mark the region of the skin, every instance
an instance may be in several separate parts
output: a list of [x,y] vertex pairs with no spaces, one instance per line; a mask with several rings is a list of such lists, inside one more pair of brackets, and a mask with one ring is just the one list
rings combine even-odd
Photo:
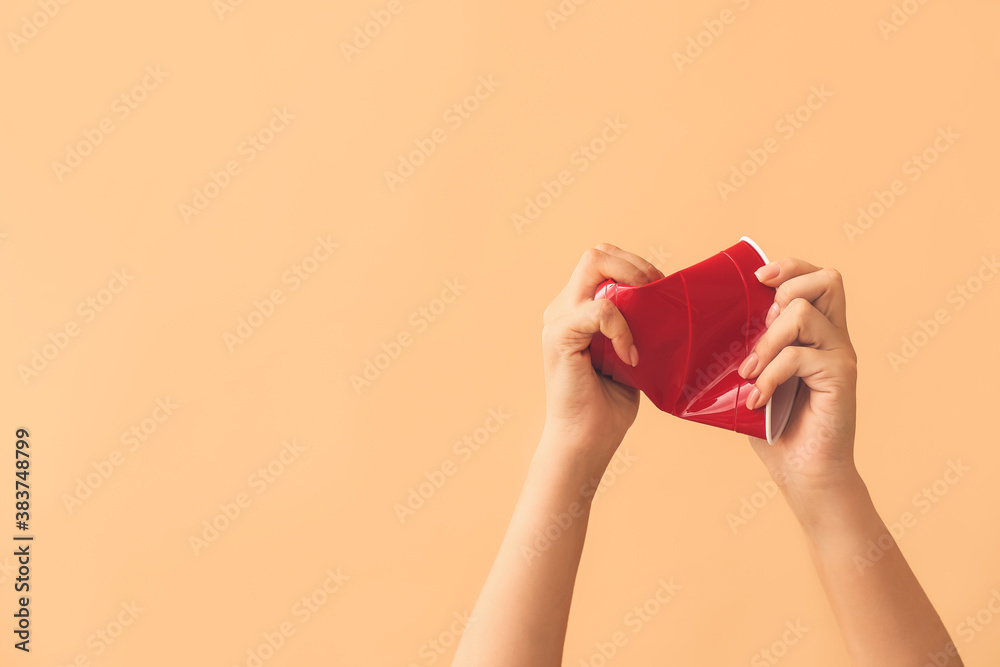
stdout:
[[[756,380],[746,405],[761,410],[779,384],[796,375],[802,379],[788,426],[773,446],[753,437],[751,443],[799,521],[817,571],[844,638],[852,663],[858,666],[963,665],[942,622],[878,514],[854,462],[857,360],[847,329],[845,293],[840,273],[795,259],[781,259],[757,270],[758,279],[777,290],[764,335],[740,368],[740,375]],[[546,423],[507,531],[454,658],[454,667],[560,666],[574,584],[586,533],[594,490],[638,412],[639,392],[600,375],[592,368],[588,346],[597,330],[609,338],[622,361],[634,365],[642,362],[624,318],[610,301],[592,299],[599,284],[608,279],[639,287],[664,275],[644,259],[607,243],[586,251],[567,284],[544,312],[542,336],[546,392]],[[879,559],[865,561],[872,544],[881,545]]]

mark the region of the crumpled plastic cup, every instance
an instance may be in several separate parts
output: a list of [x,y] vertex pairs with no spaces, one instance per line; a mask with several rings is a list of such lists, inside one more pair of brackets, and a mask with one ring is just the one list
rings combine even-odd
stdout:
[[753,272],[768,262],[766,255],[751,239],[743,236],[737,244],[703,261],[639,288],[606,280],[599,288],[594,299],[603,298],[614,302],[628,324],[641,357],[638,366],[634,368],[620,360],[609,339],[597,332],[590,345],[592,364],[599,373],[642,391],[659,409],[684,419],[764,439],[771,444],[778,439],[788,420],[800,380],[796,376],[779,386],[763,409],[747,410],[746,401],[754,382],[739,377],[737,370],[766,330],[765,317],[774,300],[776,290],[759,282]]

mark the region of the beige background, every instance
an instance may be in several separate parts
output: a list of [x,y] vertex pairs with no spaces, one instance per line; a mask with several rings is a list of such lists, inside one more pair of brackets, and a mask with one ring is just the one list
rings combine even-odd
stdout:
[[[541,427],[540,315],[586,248],[603,240],[637,252],[671,273],[750,235],[773,257],[793,255],[843,271],[861,370],[858,462],[886,521],[916,515],[899,542],[970,664],[995,664],[1000,651],[1000,617],[974,631],[966,624],[1000,588],[995,350],[1000,280],[986,281],[971,301],[952,293],[1000,249],[998,222],[1000,3],[968,0],[926,2],[898,30],[883,35],[892,2],[588,2],[551,27],[558,0],[506,3],[410,0],[349,62],[342,49],[389,1],[279,4],[248,0],[225,12],[208,0],[150,4],[110,0],[59,4],[14,0],[3,6],[0,306],[4,315],[1,488],[11,484],[15,428],[31,429],[32,637],[30,657],[12,649],[13,557],[0,557],[3,665],[251,665],[264,636],[287,624],[295,631],[263,665],[447,665],[462,614],[470,610],[499,544]],[[594,645],[625,629],[630,641],[608,664],[758,665],[790,621],[809,628],[780,664],[844,665],[845,653],[793,518],[780,498],[770,499],[735,534],[727,520],[767,477],[743,437],[669,418],[645,402],[623,446],[635,460],[598,499],[571,614],[565,664],[601,664]],[[771,137],[780,148],[725,202],[717,183]],[[439,127],[446,140],[392,192],[384,174]],[[624,616],[655,593],[661,577],[683,590],[636,634]],[[879,219],[852,239],[844,227],[898,178],[907,189]],[[285,301],[231,353],[224,337],[276,288]],[[520,233],[511,219],[564,169],[572,183]],[[402,523],[394,507],[450,460],[456,472]],[[500,407],[510,418],[466,461],[452,448]],[[187,224],[181,210],[231,160],[240,172]],[[948,319],[907,363],[893,367],[890,357],[940,308]],[[314,251],[318,236],[340,245],[296,290],[282,276]],[[949,126],[958,137],[914,183],[905,165]],[[53,165],[103,122],[114,130],[60,180]],[[189,540],[239,497],[250,504],[198,553]],[[811,85],[832,94],[789,138],[775,125],[809,99]],[[680,72],[675,57],[725,10],[730,23]],[[628,126],[597,160],[581,163],[575,152],[599,136],[608,117]],[[269,125],[277,108],[295,116],[252,161],[240,144]],[[350,578],[305,620],[292,608],[338,571]],[[475,92],[481,76],[500,83],[457,128],[445,112]],[[933,502],[913,498],[958,461],[970,470]],[[80,328],[35,376],[20,372],[69,324]],[[264,488],[256,475],[293,439],[302,450]],[[1,505],[3,553],[13,552],[13,496],[3,491]],[[125,117],[120,99],[147,77],[147,67],[163,71]],[[132,602],[143,609],[109,646],[99,639]],[[66,501],[96,468],[112,472],[78,505]],[[144,422],[153,432],[132,452],[120,437]],[[351,384],[371,360],[385,367],[359,392]],[[402,335],[409,342],[387,366],[381,348]],[[119,293],[103,292],[121,268],[134,278]],[[449,279],[467,287],[450,303],[437,302]],[[178,406],[162,423],[151,421],[159,398]],[[106,301],[87,321],[87,298]]]

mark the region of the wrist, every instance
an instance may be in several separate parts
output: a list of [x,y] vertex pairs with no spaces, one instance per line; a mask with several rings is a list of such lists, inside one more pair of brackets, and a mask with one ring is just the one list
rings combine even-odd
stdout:
[[818,483],[790,485],[781,486],[783,494],[790,508],[807,534],[814,534],[848,524],[873,507],[867,487],[857,469],[852,467],[850,469],[829,477]]
[[573,490],[572,495],[588,503],[592,500],[599,484],[622,438],[603,438],[582,437],[578,434],[569,433],[546,425],[541,437],[532,462],[532,466],[540,469],[543,474],[569,489]]

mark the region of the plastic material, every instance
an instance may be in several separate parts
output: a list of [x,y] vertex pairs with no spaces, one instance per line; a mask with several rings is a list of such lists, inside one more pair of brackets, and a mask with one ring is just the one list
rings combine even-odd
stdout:
[[595,333],[590,346],[592,362],[597,371],[619,382],[640,389],[660,409],[681,418],[765,439],[772,444],[780,435],[788,419],[799,381],[796,377],[778,387],[764,409],[748,410],[745,404],[753,383],[740,377],[736,371],[764,333],[766,315],[775,298],[775,290],[759,282],[753,272],[769,260],[754,242],[744,236],[739,243],[708,259],[639,288],[606,280],[594,297],[610,299],[622,313],[631,330],[640,358],[635,369],[619,359],[608,338]]

